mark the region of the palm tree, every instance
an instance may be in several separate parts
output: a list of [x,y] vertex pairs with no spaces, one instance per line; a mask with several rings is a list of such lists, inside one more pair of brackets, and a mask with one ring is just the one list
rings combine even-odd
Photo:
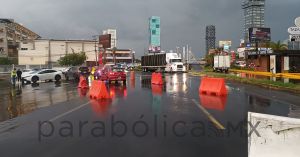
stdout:
[[115,47],[114,46],[112,50],[113,54],[113,61],[115,65],[116,63],[116,54],[117,48]]
[[270,47],[274,50],[287,50],[288,48],[289,47],[285,44],[281,43],[280,39],[279,41],[275,42],[270,42]]

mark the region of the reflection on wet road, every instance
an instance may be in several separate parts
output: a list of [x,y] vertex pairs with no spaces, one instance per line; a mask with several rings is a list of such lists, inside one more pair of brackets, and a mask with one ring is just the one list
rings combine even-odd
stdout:
[[44,83],[28,85],[24,85],[18,84],[14,87],[4,88],[6,87],[1,87],[0,94],[0,122],[26,114],[31,112],[39,108],[50,106],[61,102],[65,102],[78,96],[77,89],[76,85],[72,83],[62,83],[60,82],[56,83]]

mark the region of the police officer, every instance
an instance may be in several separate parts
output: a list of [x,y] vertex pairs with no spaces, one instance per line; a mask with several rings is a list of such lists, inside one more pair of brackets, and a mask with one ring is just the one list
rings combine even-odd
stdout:
[[14,68],[11,72],[11,80],[13,85],[17,84],[16,83],[16,74],[17,76],[16,68]]

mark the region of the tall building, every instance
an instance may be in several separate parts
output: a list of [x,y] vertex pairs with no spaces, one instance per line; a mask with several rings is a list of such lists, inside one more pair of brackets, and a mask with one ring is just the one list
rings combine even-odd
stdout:
[[210,26],[206,26],[206,51],[207,55],[210,49],[215,49],[216,37],[216,29],[214,25],[208,25]]
[[103,30],[103,35],[111,34],[111,48],[117,47],[117,30],[115,29],[106,29],[108,30]]
[[40,36],[22,25],[17,23],[12,19],[0,19],[0,57],[7,57],[12,60],[16,63],[18,58],[18,51],[20,48],[20,43],[24,41],[27,42],[35,39],[40,38]]
[[149,18],[149,31],[150,35],[149,44],[149,52],[160,52],[161,50],[161,44],[160,39],[161,41],[161,35],[160,37],[161,33],[160,34],[161,30],[161,22],[160,17],[154,16],[153,16]]
[[264,15],[265,11],[265,0],[245,0],[242,4],[242,8],[244,11],[244,37],[245,41],[249,42],[249,36],[248,29],[252,27],[264,27],[265,25]]

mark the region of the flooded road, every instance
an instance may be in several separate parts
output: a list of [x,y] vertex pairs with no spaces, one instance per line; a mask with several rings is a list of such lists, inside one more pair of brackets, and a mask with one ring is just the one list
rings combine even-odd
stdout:
[[[194,156],[239,156],[247,156],[248,149],[246,132],[247,128],[240,124],[246,120],[248,111],[283,116],[297,116],[300,97],[292,94],[258,87],[231,82],[227,82],[228,95],[221,97],[199,94],[198,90],[201,81],[200,77],[193,77],[186,74],[164,74],[165,85],[161,86],[151,84],[151,73],[137,73],[132,78],[128,77],[126,85],[120,84],[109,85],[107,89],[111,99],[103,100],[90,100],[87,96],[88,90],[78,90],[75,83],[41,83],[37,86],[25,86],[20,89],[7,87],[8,90],[1,90],[1,117],[4,122],[0,124],[0,151],[6,156],[19,156],[25,153],[31,156],[84,156],[97,156],[101,155],[106,156]],[[8,118],[14,127],[7,127],[5,123]],[[13,146],[19,150],[14,152],[6,151]],[[68,136],[64,134],[69,133],[67,128],[71,128],[72,134]],[[42,125],[38,125],[42,122],[49,122]],[[73,125],[68,126],[66,122]]]
[[[245,85],[228,82],[227,86],[230,92],[228,96],[220,98],[218,97],[203,95],[198,96],[198,90],[200,83],[199,77],[191,77],[186,74],[165,74],[165,83],[164,87],[155,86],[151,85],[151,73],[142,75],[138,74],[136,79],[133,83],[132,80],[128,79],[128,84],[124,90],[122,85],[111,85],[110,91],[112,95],[116,91],[115,99],[119,99],[120,93],[124,92],[123,94],[127,96],[127,86],[130,93],[141,92],[149,95],[150,91],[154,96],[153,100],[159,100],[164,95],[173,98],[193,99],[198,99],[200,104],[201,104],[209,110],[217,110],[225,112],[226,104],[230,106],[236,104],[235,100],[239,100],[240,105],[244,106],[246,111],[265,113],[283,116],[288,116],[291,108],[295,105],[296,100],[290,100],[292,103],[281,101],[278,95],[277,99],[279,100],[274,99],[278,94],[278,92],[248,85]],[[80,92],[77,88],[77,83],[72,82],[57,82],[43,83],[32,85],[21,85],[19,84],[15,87],[2,83],[0,89],[0,122],[26,114],[43,107],[54,105],[58,103],[65,102],[80,96]],[[254,90],[260,90],[267,91],[260,95]]]

